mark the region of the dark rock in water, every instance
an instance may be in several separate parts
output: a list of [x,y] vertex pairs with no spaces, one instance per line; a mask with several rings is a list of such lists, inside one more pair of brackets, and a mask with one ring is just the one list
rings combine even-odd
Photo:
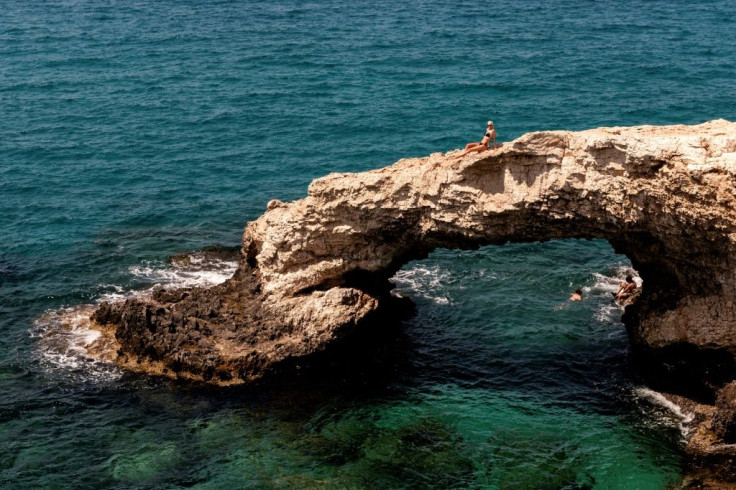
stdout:
[[98,325],[111,325],[116,327],[122,324],[122,309],[123,303],[113,303],[103,302],[95,311],[92,316],[92,318]]
[[709,403],[701,403],[680,395],[666,394],[666,398],[676,404],[685,412],[691,414],[693,420],[689,424],[688,436],[684,451],[682,488],[693,489],[715,489],[736,488],[736,444],[734,444],[734,430],[736,426],[736,381],[726,385],[718,391],[715,404]]
[[182,268],[202,268],[210,266],[214,261],[229,262],[238,262],[240,259],[240,247],[228,247],[214,245],[216,246],[209,246],[193,252],[185,252],[172,255],[167,258],[167,262],[174,266]]
[[630,360],[637,376],[656,390],[686,396],[700,403],[713,404],[722,385],[731,381],[736,366],[730,353],[722,350],[696,346],[685,342],[671,344],[654,350],[643,346],[631,351]]
[[[269,331],[280,331],[281,324],[262,320],[258,277],[241,269],[236,289],[233,281],[211,288],[179,290],[157,290],[149,297],[133,298],[121,303],[101,305],[91,319],[101,325],[116,324],[115,336],[122,354],[118,362],[133,369],[163,373],[164,368],[175,376],[208,381],[230,383],[234,379],[251,380],[261,376],[260,365],[268,355],[268,349],[257,345]],[[229,338],[223,333],[235,328],[239,334]],[[248,281],[242,279],[249,274]]]
[[[328,345],[350,337],[348,330],[357,328],[358,323],[339,326],[345,331],[336,329],[329,332],[331,342],[323,342],[318,329],[305,334],[269,311],[261,287],[257,272],[244,264],[230,281],[215,287],[174,290],[157,290],[149,297],[132,298],[120,303],[102,303],[90,318],[100,326],[112,326],[118,350],[118,363],[130,369],[181,378],[211,382],[217,384],[235,384],[256,380],[267,374],[275,374],[293,370],[297,365],[327,362],[316,357]],[[383,310],[360,320],[366,323],[379,320],[379,314],[387,318],[403,318],[413,310],[410,300],[387,297]],[[346,300],[340,297],[337,302],[342,305]],[[103,329],[103,335],[110,330]]]
[[736,381],[728,384],[719,391],[715,406],[717,410],[713,420],[713,430],[716,436],[726,444],[736,444]]

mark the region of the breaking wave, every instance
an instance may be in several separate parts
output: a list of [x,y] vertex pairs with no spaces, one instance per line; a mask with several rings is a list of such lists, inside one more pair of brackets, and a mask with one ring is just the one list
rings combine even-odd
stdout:
[[204,250],[172,257],[168,262],[149,262],[128,268],[131,277],[147,285],[143,288],[128,290],[118,285],[101,285],[107,292],[101,295],[94,303],[67,307],[47,312],[36,320],[31,329],[31,336],[38,339],[38,361],[44,369],[70,376],[75,379],[89,381],[106,381],[118,379],[122,375],[122,371],[112,364],[97,360],[89,354],[89,349],[101,336],[100,332],[90,327],[90,316],[98,305],[103,302],[119,302],[130,298],[148,295],[155,288],[177,289],[195,287],[207,287],[222,283],[231,277],[237,269],[237,261],[213,257]]

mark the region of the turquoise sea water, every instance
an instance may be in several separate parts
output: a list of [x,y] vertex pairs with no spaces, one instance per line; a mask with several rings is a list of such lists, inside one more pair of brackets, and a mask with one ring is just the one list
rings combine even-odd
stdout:
[[[395,278],[399,290],[417,302],[417,315],[399,326],[388,367],[259,390],[202,388],[134,375],[85,360],[82,347],[90,332],[59,328],[58,317],[106,298],[123,297],[156,284],[174,286],[218,282],[232,272],[233,260],[200,252],[213,246],[237,247],[244,224],[262,214],[269,199],[293,200],[304,196],[309,180],[333,171],[361,171],[388,165],[399,158],[452,150],[480,137],[487,119],[494,119],[501,141],[542,129],[582,129],[604,125],[697,123],[716,118],[736,119],[736,9],[730,1],[520,1],[485,4],[466,1],[338,1],[36,0],[1,3],[0,27],[0,334],[0,485],[6,488],[665,488],[679,481],[682,420],[656,403],[656,395],[639,387],[626,368],[626,337],[608,293],[631,266],[605,242],[570,241],[490,247],[471,252],[436,251],[429,259],[407,265]],[[199,266],[182,271],[166,264],[168,255],[192,251]],[[582,285],[588,299],[579,305],[565,302],[571,290]]]

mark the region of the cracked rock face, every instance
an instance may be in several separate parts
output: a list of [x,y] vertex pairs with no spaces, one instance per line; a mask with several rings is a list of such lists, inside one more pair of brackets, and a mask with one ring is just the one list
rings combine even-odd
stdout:
[[566,238],[599,238],[608,240],[618,253],[627,254],[645,283],[637,304],[628,307],[624,318],[637,362],[665,382],[684,373],[716,386],[733,377],[736,355],[736,123],[718,120],[695,126],[651,126],[529,133],[496,149],[456,160],[453,153],[398,161],[391,166],[368,172],[331,174],[312,182],[304,199],[289,203],[271,201],[266,212],[244,229],[241,267],[232,279],[214,288],[162,294],[101,307],[92,317],[98,324],[112,326],[118,343],[117,361],[132,368],[223,383],[245,382],[327,348],[333,341],[375,321],[391,300],[389,278],[407,261],[422,258],[437,247],[468,249],[484,245]]

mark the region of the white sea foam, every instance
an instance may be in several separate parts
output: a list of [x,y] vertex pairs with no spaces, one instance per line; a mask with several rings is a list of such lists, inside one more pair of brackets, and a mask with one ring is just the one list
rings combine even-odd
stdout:
[[76,379],[100,381],[113,380],[119,378],[123,373],[113,365],[97,361],[88,354],[87,348],[100,337],[101,333],[90,328],[89,317],[95,307],[91,305],[83,305],[71,308],[64,308],[46,313],[35,321],[31,332],[32,336],[38,338],[40,366],[57,374],[61,372]]
[[[586,292],[590,295],[602,295],[606,297],[611,297],[611,293],[615,293],[618,289],[620,283],[625,280],[625,277],[631,275],[638,287],[641,287],[643,283],[637,272],[629,265],[622,264],[615,270],[613,275],[606,275],[598,273],[593,274],[595,280],[594,284],[590,286]],[[624,307],[612,300],[609,302],[605,302],[595,313],[596,320],[600,322],[619,322]]]
[[684,412],[682,408],[668,399],[660,393],[645,387],[638,387],[634,389],[635,395],[650,402],[655,405],[665,409],[670,416],[665,422],[674,421],[684,438],[689,432],[690,428],[689,424],[694,420],[694,413]]
[[180,288],[200,286],[210,286],[223,283],[235,273],[238,264],[234,261],[226,261],[215,259],[210,259],[201,254],[196,253],[188,256],[190,262],[185,265],[176,265],[168,266],[162,263],[147,262],[143,265],[133,266],[129,270],[133,276],[166,288]]
[[237,268],[237,262],[210,258],[204,253],[192,253],[171,266],[162,262],[158,263],[150,262],[128,269],[133,278],[149,284],[147,288],[128,290],[118,285],[100,285],[100,289],[109,290],[100,296],[93,304],[75,306],[48,312],[36,320],[30,334],[39,339],[38,343],[41,365],[58,373],[59,371],[88,380],[100,381],[117,379],[122,375],[121,371],[113,365],[98,361],[89,356],[88,347],[100,337],[100,332],[90,328],[89,317],[99,302],[119,302],[130,298],[149,294],[153,288],[160,287],[175,289],[199,286],[204,287],[219,284],[232,277]]
[[637,272],[629,266],[621,265],[615,271],[613,275],[605,275],[594,272],[595,282],[591,287],[591,292],[604,292],[609,293],[616,292],[620,283],[625,280],[626,276],[631,275],[638,287],[641,287],[643,283]]
[[132,293],[131,291],[127,291],[122,287],[118,285],[108,285],[105,284],[98,286],[102,289],[111,289],[112,291],[107,292],[101,295],[97,302],[107,301],[105,302],[115,302],[122,301],[130,297]]
[[452,275],[449,271],[438,266],[428,266],[424,264],[418,264],[407,269],[403,269],[397,272],[391,280],[397,287],[397,293],[412,296],[419,296],[427,299],[437,304],[449,304],[452,300],[445,294],[448,290],[448,285],[452,282]]
[[201,253],[193,253],[187,256],[188,261],[181,265],[176,264],[171,265],[161,262],[146,262],[140,265],[130,267],[128,271],[133,278],[148,284],[148,287],[134,290],[128,290],[116,285],[102,285],[99,287],[113,290],[101,295],[96,302],[116,302],[139,296],[150,294],[152,288],[176,289],[194,287],[207,287],[223,283],[231,277],[237,269],[238,263],[234,261],[227,261],[209,258]]

